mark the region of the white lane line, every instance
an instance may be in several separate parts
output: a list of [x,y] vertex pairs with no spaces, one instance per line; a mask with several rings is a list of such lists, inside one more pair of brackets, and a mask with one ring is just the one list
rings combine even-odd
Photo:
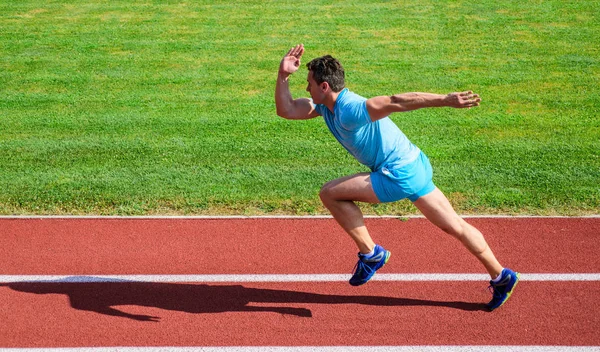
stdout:
[[583,351],[587,352],[596,351],[600,351],[600,346],[496,346],[492,345],[480,346],[473,345],[458,346],[447,346],[300,346],[259,346],[247,347],[243,346],[221,347],[103,347],[59,348],[0,348],[0,351],[11,352],[37,352],[41,351],[62,352],[82,352],[86,351],[97,352],[204,352],[360,352],[386,352],[390,351],[394,352],[472,352],[476,351],[503,352],[568,352]]
[[[350,274],[266,274],[262,275],[256,274],[231,274],[229,275],[0,275],[0,283],[29,282],[83,283],[106,282],[177,282],[184,283],[225,282],[235,283],[244,282],[340,282],[349,280]],[[379,281],[489,281],[489,276],[485,274],[447,274],[443,273],[401,274],[388,274],[382,273],[374,276],[372,280]],[[520,281],[600,281],[600,273],[520,273]]]

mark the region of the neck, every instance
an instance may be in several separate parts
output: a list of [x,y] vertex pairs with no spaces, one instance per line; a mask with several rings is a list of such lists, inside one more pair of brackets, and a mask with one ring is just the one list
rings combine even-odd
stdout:
[[341,92],[342,91],[338,92],[332,92],[331,95],[326,98],[324,104],[331,112],[334,112],[334,107],[338,97]]

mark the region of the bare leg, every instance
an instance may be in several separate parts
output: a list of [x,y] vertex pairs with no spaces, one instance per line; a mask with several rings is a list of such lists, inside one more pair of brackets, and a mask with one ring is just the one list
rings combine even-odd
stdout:
[[495,257],[480,231],[459,217],[445,196],[437,187],[433,192],[416,200],[414,204],[423,214],[427,219],[447,233],[458,239],[484,266],[492,278],[496,278],[501,273],[502,267]]
[[369,234],[364,222],[362,211],[353,201],[358,201],[372,203],[379,203],[371,185],[369,173],[362,173],[333,180],[323,185],[319,195],[323,203],[343,229],[348,233],[358,246],[360,252],[364,254],[368,253],[376,246]]

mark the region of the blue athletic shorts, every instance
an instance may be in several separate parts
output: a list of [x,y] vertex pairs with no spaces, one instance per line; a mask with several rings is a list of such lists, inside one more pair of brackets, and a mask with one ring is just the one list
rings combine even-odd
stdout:
[[433,174],[431,165],[426,155],[422,151],[415,161],[409,164],[396,169],[391,169],[383,168],[370,174],[372,186],[377,197],[382,203],[397,201],[406,198],[413,202],[420,197],[428,194],[434,190],[435,186],[431,179]]

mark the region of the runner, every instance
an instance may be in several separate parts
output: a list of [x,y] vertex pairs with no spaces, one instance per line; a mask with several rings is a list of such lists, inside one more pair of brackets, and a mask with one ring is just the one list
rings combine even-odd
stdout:
[[491,276],[490,286],[493,290],[493,297],[487,306],[491,311],[498,308],[509,298],[518,281],[519,274],[501,265],[495,257],[480,231],[459,217],[445,196],[432,182],[432,168],[426,155],[410,141],[388,116],[395,112],[403,112],[424,108],[440,107],[469,108],[478,106],[481,100],[479,96],[470,91],[442,95],[427,93],[405,93],[366,99],[346,89],[344,69],[338,60],[328,55],[314,59],[308,63],[307,91],[312,97],[295,99],[291,95],[288,79],[299,68],[304,46],[300,44],[289,50],[280,63],[275,93],[277,115],[287,119],[308,119],[321,116],[336,139],[361,163],[370,168],[371,172],[360,173],[343,177],[328,182],[320,189],[320,198],[335,219],[354,241],[359,249],[358,260],[350,284],[356,286],[364,284],[389,260],[391,253],[373,241],[365,225],[362,212],[355,202],[379,203],[396,201],[407,198],[418,208],[429,221],[457,239],[480,261]]

